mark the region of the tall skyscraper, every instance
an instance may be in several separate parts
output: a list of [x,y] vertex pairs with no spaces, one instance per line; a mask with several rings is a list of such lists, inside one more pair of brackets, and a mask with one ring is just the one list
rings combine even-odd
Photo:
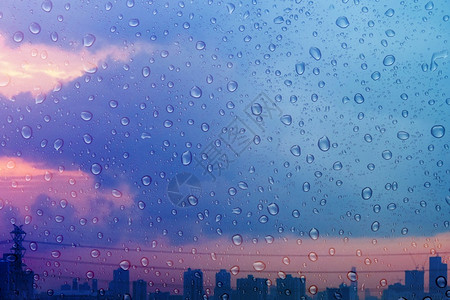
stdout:
[[220,300],[229,299],[231,295],[232,290],[231,289],[231,274],[224,269],[222,269],[217,273],[216,274],[215,279],[216,279],[214,291],[214,296],[216,300]]
[[147,282],[141,279],[140,279],[136,281],[133,281],[133,300],[146,300],[147,298]]
[[439,255],[435,257],[429,257],[429,290],[430,294],[436,293],[445,292],[447,276],[447,264],[442,263],[442,259]]
[[190,267],[184,274],[183,289],[184,287],[184,297],[182,297],[186,300],[202,300],[204,292],[203,291],[203,274],[201,270],[200,269],[196,269],[192,270]]
[[[349,288],[349,299],[352,300],[359,300],[358,293],[358,282],[356,277],[356,280],[352,281],[351,282]],[[351,269],[354,274],[358,274],[356,272],[356,267],[352,267],[352,269]]]
[[292,277],[292,275],[285,275],[287,276],[283,279],[280,278],[276,279],[276,287],[277,291],[276,295],[276,299],[282,300],[287,299],[285,300],[294,299],[300,299],[300,297],[305,295],[305,279],[303,278]]
[[122,268],[118,268],[118,269],[113,271],[113,281],[110,282],[109,287],[109,293],[113,295],[113,297],[122,296],[130,293],[130,288],[129,271],[127,270],[123,270]]
[[410,291],[416,295],[416,298],[424,293],[424,271],[416,270],[408,270],[406,271],[405,272],[405,285],[406,289]]
[[237,279],[237,300],[267,300],[268,296],[268,292],[267,279],[259,278],[254,278],[253,275],[248,275],[248,278],[243,278]]
[[72,290],[77,291],[78,289],[78,280],[77,278],[73,278],[72,281]]

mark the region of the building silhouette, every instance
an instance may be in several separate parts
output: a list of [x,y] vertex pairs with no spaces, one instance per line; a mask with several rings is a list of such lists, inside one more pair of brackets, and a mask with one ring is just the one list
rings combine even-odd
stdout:
[[190,300],[202,300],[204,295],[203,288],[203,273],[200,269],[196,269],[192,270],[190,267],[185,273],[184,271],[184,279],[183,284],[184,292],[183,297],[185,300],[189,299]]
[[113,271],[113,280],[109,283],[109,287],[108,294],[112,297],[122,299],[125,295],[130,294],[130,275],[128,270],[124,270],[121,268],[119,268]]
[[[358,282],[356,277],[356,280],[351,281],[349,289],[349,300],[359,300],[358,293]],[[355,274],[357,274],[356,271],[356,267],[352,267],[351,271]]]
[[268,300],[268,290],[267,279],[260,278],[256,278],[252,275],[248,275],[248,278],[243,278],[237,279],[237,300]]
[[136,281],[133,281],[133,300],[147,300],[147,282],[141,279],[140,279]]
[[288,274],[285,278],[276,278],[276,299],[284,300],[295,299],[300,299],[301,296],[305,296],[305,287],[306,281],[304,277],[300,278],[294,277]]
[[422,299],[424,294],[424,271],[416,270],[408,270],[410,271],[405,271],[405,288],[411,296],[409,297],[416,297]]
[[439,294],[446,290],[447,284],[447,264],[442,263],[442,259],[439,255],[435,257],[429,257],[429,294]]
[[216,300],[225,300],[230,299],[232,295],[231,282],[231,273],[227,272],[225,269],[221,269],[220,271],[216,273],[215,277],[215,281],[214,296]]
[[13,240],[13,246],[11,249],[12,253],[5,253],[0,261],[0,299],[32,299],[34,296],[33,283],[34,273],[30,270],[25,269],[26,266],[22,260],[26,251],[22,244],[26,235],[21,226],[20,227],[14,224],[14,229],[10,233]]

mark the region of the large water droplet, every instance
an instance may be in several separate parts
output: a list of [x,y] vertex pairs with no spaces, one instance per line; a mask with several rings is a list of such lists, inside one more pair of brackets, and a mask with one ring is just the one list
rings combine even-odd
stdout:
[[58,151],[63,147],[64,143],[65,142],[61,139],[59,138],[55,140],[54,143],[54,149]]
[[41,32],[41,28],[39,24],[35,22],[34,22],[29,25],[29,30],[32,34],[36,34],[36,35],[40,33]]
[[284,22],[284,18],[281,16],[277,16],[279,17],[274,18],[273,22],[276,24],[282,24]]
[[254,103],[251,107],[251,111],[253,115],[257,116],[261,115],[262,111],[262,106],[258,103]]
[[242,244],[243,240],[242,236],[240,234],[236,234],[232,236],[232,241],[234,245],[238,246]]
[[229,81],[227,85],[227,89],[230,93],[231,92],[237,91],[236,90],[238,87],[238,83],[235,81],[231,81],[230,82]]
[[361,194],[363,199],[366,200],[370,199],[372,196],[373,192],[371,188],[369,187],[365,187],[364,189],[363,187]]
[[383,60],[383,64],[386,66],[391,66],[395,61],[395,57],[392,55],[387,55]]
[[152,180],[152,178],[148,175],[144,175],[141,179],[142,184],[145,186],[147,186],[151,184]]
[[301,149],[299,145],[293,145],[290,149],[291,154],[293,154],[293,155],[298,157],[299,156],[301,155]]
[[378,231],[380,227],[380,223],[378,221],[374,221],[371,226],[371,229],[373,232],[377,232]]
[[311,47],[309,50],[309,54],[316,60],[317,60],[317,61],[321,59],[321,52],[319,48],[315,47]]
[[384,150],[382,153],[382,155],[383,159],[388,160],[390,160],[392,157],[392,152],[389,150]]
[[129,26],[131,27],[135,27],[139,26],[140,22],[139,23],[139,19],[135,18],[134,19],[130,19],[128,23]]
[[336,18],[336,25],[341,28],[346,28],[350,25],[348,20],[347,17],[343,16]]
[[194,98],[200,98],[202,95],[202,90],[197,86],[193,86],[195,87],[192,87],[190,91],[190,95]]
[[95,175],[99,175],[102,171],[102,166],[100,164],[96,163],[94,163],[93,165],[92,163],[91,169],[91,173]]
[[88,34],[83,37],[83,45],[86,47],[90,47],[95,43],[96,39],[96,37],[92,34]]
[[327,136],[322,136],[318,141],[318,146],[321,151],[328,151],[330,148],[330,142]]
[[82,113],[81,111],[81,118],[85,121],[89,121],[91,120],[93,116],[91,112],[87,111],[83,111]]
[[438,138],[442,138],[445,134],[445,127],[442,125],[436,125],[431,128],[431,133],[433,137]]
[[267,211],[268,209],[269,214],[273,215],[277,215],[279,212],[279,208],[277,204],[276,203],[272,203],[267,206]]
[[397,136],[397,138],[401,140],[405,140],[409,139],[409,135],[410,136],[408,132],[404,131],[398,131]]
[[24,36],[23,32],[19,31],[18,31],[14,33],[13,36],[13,40],[17,43],[19,43],[23,41],[24,37]]
[[184,152],[183,153],[181,157],[182,164],[185,166],[187,166],[191,163],[192,159],[192,153],[188,150]]
[[52,3],[50,0],[44,0],[41,5],[42,10],[46,12],[50,12],[52,9],[53,4]]
[[146,66],[142,68],[142,74],[144,78],[146,78],[150,75],[151,71],[149,67],[147,66]]
[[129,261],[127,260],[122,260],[119,264],[119,265],[122,270],[126,270],[125,271],[129,269],[131,265]]
[[28,139],[32,137],[32,130],[30,126],[26,125],[24,127],[23,125],[21,132],[22,136],[24,139]]
[[290,115],[284,115],[280,118],[281,122],[285,125],[289,125],[288,126],[292,124],[292,116]]
[[259,272],[263,271],[266,267],[265,263],[261,261],[257,261],[253,263],[253,266],[254,270]]
[[304,62],[300,62],[295,65],[295,70],[298,75],[300,75],[304,74],[305,70],[305,64]]
[[313,228],[309,231],[309,235],[312,240],[317,240],[319,237],[319,233],[318,229],[314,228]]

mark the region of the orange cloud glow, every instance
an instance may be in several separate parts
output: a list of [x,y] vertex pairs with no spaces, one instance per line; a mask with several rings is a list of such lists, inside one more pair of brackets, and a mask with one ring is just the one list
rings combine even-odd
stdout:
[[[52,169],[36,163],[32,163],[20,158],[4,157],[0,157],[0,207],[9,205],[18,208],[23,215],[27,214],[31,207],[37,200],[38,196],[43,195],[50,197],[52,201],[63,207],[73,207],[76,212],[80,214],[87,215],[94,206],[97,217],[108,215],[113,207],[122,205],[129,206],[133,205],[132,195],[126,186],[122,186],[115,189],[96,189],[94,175],[77,170]],[[107,201],[100,203],[94,201],[100,198]]]
[[61,84],[71,81],[82,76],[86,73],[92,73],[96,72],[99,62],[103,61],[108,58],[116,60],[125,61],[129,55],[117,47],[111,46],[102,49],[94,53],[89,52],[84,49],[71,51],[55,46],[40,44],[23,43],[17,47],[12,47],[6,43],[5,39],[0,33],[0,93],[9,98],[24,92],[29,92],[35,97],[42,97],[50,91],[60,89]]

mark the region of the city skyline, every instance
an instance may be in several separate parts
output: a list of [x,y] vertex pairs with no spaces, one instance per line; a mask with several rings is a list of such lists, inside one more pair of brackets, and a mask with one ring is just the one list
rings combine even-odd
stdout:
[[[257,299],[297,299],[302,296],[317,299],[330,299],[331,295],[340,295],[341,299],[359,300],[359,294],[374,298],[374,290],[368,287],[359,289],[358,279],[364,272],[359,272],[355,267],[351,267],[351,271],[346,274],[350,283],[341,282],[338,288],[328,286],[320,288],[315,285],[307,285],[307,274],[298,277],[278,271],[278,278],[272,281],[268,278],[257,277],[253,274],[249,274],[245,277],[235,277],[235,285],[231,284],[231,275],[238,275],[232,270],[221,269],[215,273],[215,281],[213,289],[206,287],[202,269],[193,269],[189,268],[183,272],[183,289],[173,288],[176,296],[191,300],[201,299],[205,296],[216,299],[246,299],[251,296]],[[147,289],[154,289],[153,293],[164,292],[141,278],[134,280],[130,280],[130,266],[121,264],[119,268],[113,270],[112,281],[99,283],[99,280],[92,275],[89,279],[72,278],[71,286],[67,281],[58,289],[49,289],[41,294],[50,297],[61,295],[74,297],[78,295],[85,297],[109,296],[114,297],[118,295],[133,295],[134,299],[146,300],[152,292],[147,293]],[[428,290],[425,289],[425,268],[413,270],[404,270],[404,285],[400,282],[392,283],[379,283],[385,288],[377,291],[381,299],[391,299],[395,297],[405,297],[409,295],[424,297],[428,295],[437,299],[444,298],[450,291],[447,287],[448,265],[442,262],[442,256],[430,256],[428,270]],[[0,261],[0,268],[7,277],[2,277],[0,290],[4,298],[9,299],[11,290],[17,290],[12,283],[22,276],[33,276],[33,272],[28,268],[26,272],[22,266],[26,266],[22,261],[25,251],[23,244],[26,235],[21,227],[14,226],[14,230],[10,232],[13,239],[12,254],[5,253]],[[37,294],[35,283],[32,290],[24,291],[29,299],[32,295]],[[7,259],[15,256],[15,260]],[[19,275],[23,273],[32,275]],[[254,296],[248,295],[255,292]],[[324,269],[321,273],[327,273]],[[19,287],[18,291],[24,289]]]

